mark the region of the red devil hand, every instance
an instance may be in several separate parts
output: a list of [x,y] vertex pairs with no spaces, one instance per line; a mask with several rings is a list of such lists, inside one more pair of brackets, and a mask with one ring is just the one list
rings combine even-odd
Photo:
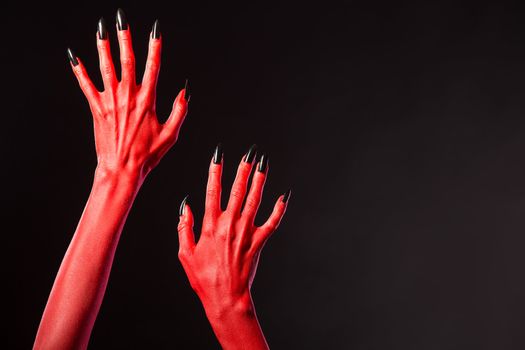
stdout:
[[188,85],[180,92],[175,100],[172,112],[166,123],[162,125],[158,122],[155,105],[157,79],[160,66],[161,41],[158,21],[154,23],[149,45],[149,50],[145,72],[141,85],[136,85],[135,68],[135,60],[129,27],[121,11],[119,11],[118,34],[122,75],[120,83],[117,79],[111,56],[109,40],[103,19],[99,22],[97,38],[100,66],[104,87],[104,92],[97,91],[87,74],[85,68],[79,58],[68,48],[68,54],[73,70],[88,101],[93,115],[97,156],[100,167],[115,171],[130,170],[138,170],[143,177],[159,162],[161,158],[175,142],[186,113],[189,96]]
[[255,275],[260,253],[266,241],[275,230],[285,212],[290,190],[278,198],[272,214],[265,224],[259,227],[254,225],[254,219],[260,204],[264,185],[268,171],[267,157],[263,154],[258,163],[244,207],[240,210],[246,193],[248,180],[255,155],[255,147],[250,148],[240,163],[235,181],[232,188],[227,209],[223,212],[220,207],[221,195],[222,151],[219,144],[216,149],[210,167],[207,187],[206,206],[201,235],[198,244],[195,243],[193,229],[193,216],[186,197],[180,206],[180,222],[178,227],[180,244],[179,257],[192,287],[199,296],[216,335],[224,349],[267,349],[268,347],[257,320],[250,292],[251,286]]
[[131,43],[131,33],[123,13],[120,9],[117,14],[117,22],[122,76],[121,81],[117,80],[110,52],[107,32],[103,19],[98,24],[97,43],[104,86],[104,92],[97,91],[87,74],[82,62],[68,49],[68,55],[74,72],[89,103],[93,116],[98,163],[90,196],[67,252],[63,260],[56,278],[43,315],[34,345],[34,349],[81,349],[87,347],[91,331],[103,299],[114,255],[124,223],[136,195],[145,177],[175,142],[186,113],[189,96],[187,85],[178,95],[168,121],[162,125],[158,122],[155,110],[155,92],[160,63],[161,40],[158,22],[152,28],[146,69],[141,85],[136,85],[135,74],[135,61]]

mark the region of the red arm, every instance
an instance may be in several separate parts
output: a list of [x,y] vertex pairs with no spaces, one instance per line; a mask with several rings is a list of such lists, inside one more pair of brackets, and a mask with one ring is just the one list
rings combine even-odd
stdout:
[[267,240],[277,227],[285,212],[290,190],[278,198],[272,214],[265,224],[260,227],[254,226],[254,220],[261,201],[262,193],[268,170],[267,156],[263,155],[258,163],[244,207],[242,205],[246,193],[248,182],[255,156],[255,150],[253,146],[242,159],[231,192],[227,208],[224,212],[220,206],[221,191],[222,151],[219,144],[210,165],[206,199],[206,206],[201,235],[198,244],[195,243],[193,229],[193,216],[186,197],[181,205],[180,220],[178,228],[180,245],[179,258],[186,272],[192,287],[198,295],[204,307],[207,316],[218,339],[224,349],[269,349],[257,319],[250,291],[255,274],[261,250]]
[[187,87],[181,91],[175,100],[172,112],[167,122],[162,125],[158,122],[155,110],[156,85],[160,62],[161,39],[157,21],[154,26],[150,39],[147,64],[141,86],[135,83],[135,63],[129,27],[120,9],[117,16],[118,35],[122,73],[121,82],[117,80],[110,52],[109,42],[104,22],[100,20],[97,35],[97,45],[105,91],[99,92],[93,85],[81,61],[68,49],[68,53],[72,68],[89,103],[93,117],[98,164],[95,173],[92,190],[81,218],[57,275],[40,324],[34,345],[34,349],[81,349],[86,347],[105,292],[114,255],[124,223],[137,193],[146,176],[175,142],[186,113],[189,94]]

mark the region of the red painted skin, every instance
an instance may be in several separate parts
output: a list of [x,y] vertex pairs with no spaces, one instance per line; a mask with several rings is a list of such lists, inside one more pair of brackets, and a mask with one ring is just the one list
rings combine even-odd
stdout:
[[156,86],[160,63],[161,39],[150,38],[146,69],[141,85],[136,85],[134,56],[129,28],[118,31],[122,73],[121,82],[117,80],[111,56],[108,40],[97,40],[101,71],[104,84],[104,92],[97,91],[87,74],[82,62],[72,68],[89,103],[93,117],[96,147],[98,162],[94,177],[93,187],[80,221],[55,279],[38,331],[33,349],[82,349],[86,347],[105,292],[115,252],[124,223],[137,193],[147,175],[176,141],[187,110],[186,89],[181,90],[175,100],[171,114],[166,123],[159,124],[155,110]]
[[248,179],[252,169],[252,164],[246,162],[244,157],[240,164],[231,192],[226,211],[221,210],[221,183],[222,163],[216,164],[212,161],[210,165],[204,216],[201,235],[196,245],[193,230],[193,215],[189,205],[185,202],[178,227],[180,246],[178,255],[194,291],[198,294],[213,329],[222,347],[227,350],[238,349],[268,349],[268,345],[258,322],[250,291],[258,263],[261,250],[267,240],[277,227],[286,210],[284,195],[280,196],[271,215],[265,224],[259,227],[255,226],[254,221],[261,199],[268,168],[265,172],[255,171],[245,205],[241,208],[247,189]]

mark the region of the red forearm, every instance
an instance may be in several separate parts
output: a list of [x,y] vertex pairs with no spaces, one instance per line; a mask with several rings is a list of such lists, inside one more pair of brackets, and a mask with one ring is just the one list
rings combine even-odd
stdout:
[[204,305],[205,311],[216,336],[224,350],[239,350],[243,349],[258,350],[269,349],[263,333],[256,316],[255,308],[250,295],[246,293],[247,294],[238,300],[225,303],[220,303],[223,305]]
[[123,11],[119,9],[116,17],[121,65],[119,82],[114,67],[106,25],[103,19],[99,20],[96,38],[104,91],[99,91],[92,82],[82,62],[70,48],[67,52],[71,67],[89,103],[93,117],[95,138],[95,147],[99,164],[90,196],[75,233],[58,272],[44,312],[34,345],[34,349],[72,349],[85,348],[88,344],[90,333],[102,301],[119,238],[128,213],[144,178],[158,163],[175,142],[187,111],[190,96],[188,83],[179,93],[173,105],[172,111],[165,123],[160,124],[155,111],[156,87],[160,64],[161,38],[158,20],[154,24],[149,41],[148,57],[142,83],[137,85],[134,55],[129,25]]
[[57,275],[40,324],[34,345],[34,349],[58,349],[85,348],[104,295],[116,247],[127,216],[142,181],[136,172],[116,172],[97,168],[91,193],[75,233],[63,260]]

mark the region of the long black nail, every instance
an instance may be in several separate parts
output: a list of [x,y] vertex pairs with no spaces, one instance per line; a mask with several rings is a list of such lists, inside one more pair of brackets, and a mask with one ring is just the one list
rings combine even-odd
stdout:
[[261,172],[265,172],[267,168],[268,162],[268,158],[266,154],[263,154],[260,159],[259,162],[258,171]]
[[160,25],[159,20],[156,20],[153,25],[151,35],[153,39],[159,39],[161,34],[160,29]]
[[187,195],[183,200],[180,206],[179,211],[179,216],[182,216],[184,213],[184,209],[186,205],[187,204],[189,203],[188,197],[189,199],[189,195]]
[[185,102],[189,102],[189,100],[191,96],[190,92],[190,88],[189,84],[188,79],[186,79],[185,84],[184,91],[185,89],[184,95],[184,99],[187,101]]
[[244,161],[247,163],[252,163],[256,155],[256,151],[257,147],[256,144],[253,144],[249,149],[245,155],[244,157]]
[[213,159],[214,164],[219,164],[222,162],[223,154],[222,145],[220,142],[216,147],[214,152]]
[[282,199],[283,204],[284,203],[288,203],[287,202],[289,198],[291,193],[291,189],[289,189],[284,195]]
[[98,36],[99,40],[106,40],[108,36],[106,25],[104,18],[100,18],[98,24],[97,29],[98,27],[97,33],[98,31]]
[[70,61],[73,65],[73,66],[77,66],[79,63],[77,59],[77,57],[74,53],[69,47],[67,50],[67,54]]
[[116,18],[117,22],[117,26],[119,31],[126,30],[128,29],[128,23],[125,15],[122,9],[119,8],[117,11],[117,14]]

